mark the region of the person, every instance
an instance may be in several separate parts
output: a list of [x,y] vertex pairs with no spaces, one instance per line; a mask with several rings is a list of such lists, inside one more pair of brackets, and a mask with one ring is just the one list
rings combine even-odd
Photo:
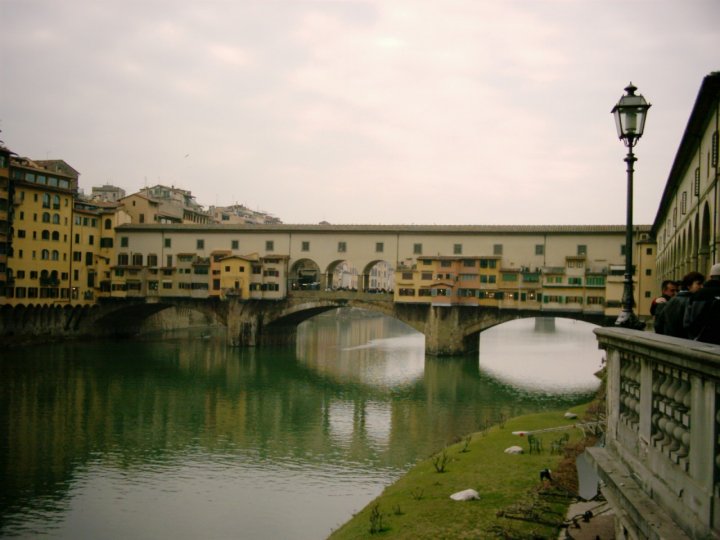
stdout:
[[656,333],[675,337],[688,338],[688,334],[685,325],[685,311],[691,295],[701,289],[705,280],[704,275],[698,272],[691,272],[682,278],[679,292],[667,302],[663,308],[658,310],[654,325]]
[[720,344],[720,263],[711,266],[710,278],[699,291],[695,292],[691,297],[686,311],[685,322],[686,330],[689,338],[708,343]]
[[651,304],[650,310],[651,316],[656,316],[658,310],[662,308],[669,300],[677,294],[678,290],[678,284],[672,280],[664,280],[661,284],[661,296],[654,299]]

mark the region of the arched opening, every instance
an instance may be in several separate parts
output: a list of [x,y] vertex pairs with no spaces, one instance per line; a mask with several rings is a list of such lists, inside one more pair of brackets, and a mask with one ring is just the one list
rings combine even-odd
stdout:
[[320,268],[312,259],[300,259],[293,264],[288,275],[288,290],[316,290],[320,289],[321,283]]
[[701,229],[700,230],[700,240],[698,254],[698,271],[705,273],[709,270],[711,262],[710,260],[711,240],[711,223],[709,205],[706,203],[703,208]]
[[394,269],[389,262],[382,260],[374,260],[367,264],[358,277],[358,289],[364,292],[377,293],[385,293],[392,292],[394,288]]
[[335,290],[349,290],[354,291],[358,290],[358,272],[356,268],[346,260],[336,260],[329,264],[326,271],[326,289]]

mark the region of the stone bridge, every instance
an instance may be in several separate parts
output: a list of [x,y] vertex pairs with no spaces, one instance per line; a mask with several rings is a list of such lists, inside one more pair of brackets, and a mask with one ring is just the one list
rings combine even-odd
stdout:
[[42,328],[57,337],[83,337],[132,336],[141,331],[144,321],[152,315],[170,307],[180,311],[187,310],[198,311],[227,326],[228,345],[245,347],[290,344],[294,342],[298,324],[320,313],[341,307],[353,307],[381,313],[401,321],[424,335],[426,354],[438,356],[458,355],[474,352],[478,349],[480,332],[499,324],[516,319],[540,317],[558,317],[582,320],[601,326],[611,326],[615,320],[600,313],[590,314],[579,312],[547,311],[468,306],[433,306],[426,304],[395,303],[391,294],[352,292],[293,291],[283,301],[226,299],[158,298],[112,300],[93,307],[53,308],[47,306],[4,311],[0,324],[0,330],[4,336],[23,335],[34,327]]

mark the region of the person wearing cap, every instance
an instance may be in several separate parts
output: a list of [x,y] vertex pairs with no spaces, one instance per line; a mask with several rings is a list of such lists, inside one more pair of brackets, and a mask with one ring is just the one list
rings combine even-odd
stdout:
[[651,304],[650,310],[651,316],[657,316],[659,310],[673,297],[678,293],[678,284],[672,280],[664,280],[661,285],[661,296],[654,299]]
[[687,307],[684,324],[689,338],[708,343],[720,344],[720,262],[712,266],[710,272],[710,279],[706,281],[702,289],[692,294]]
[[665,307],[658,311],[655,319],[654,328],[656,333],[675,337],[688,338],[688,334],[684,324],[685,312],[692,294],[701,289],[705,280],[704,275],[698,272],[691,272],[683,277],[680,287],[681,290],[675,296],[665,303]]

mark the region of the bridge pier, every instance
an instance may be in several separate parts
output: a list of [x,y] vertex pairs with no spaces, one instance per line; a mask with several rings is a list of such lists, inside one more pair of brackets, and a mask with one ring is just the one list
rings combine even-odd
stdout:
[[465,335],[465,328],[463,310],[457,307],[445,306],[431,306],[428,312],[424,330],[425,338],[425,353],[434,356],[452,356],[469,354],[477,351],[479,347],[479,340],[477,334]]

